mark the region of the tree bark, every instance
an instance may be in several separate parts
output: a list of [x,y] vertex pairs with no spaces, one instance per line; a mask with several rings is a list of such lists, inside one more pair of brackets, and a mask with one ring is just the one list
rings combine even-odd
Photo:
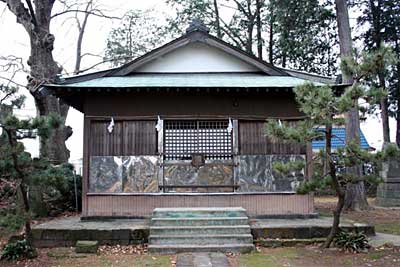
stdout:
[[[38,91],[41,85],[55,81],[61,69],[54,60],[52,54],[55,36],[50,33],[50,28],[51,12],[54,4],[54,0],[36,0],[33,6],[29,0],[27,2],[32,8],[29,9],[25,7],[21,0],[0,0],[6,3],[9,10],[17,17],[17,22],[23,26],[28,34],[30,41],[30,46],[31,50],[28,64],[30,67],[30,77],[28,77],[28,88],[34,99],[39,116],[46,116],[52,113],[59,114],[65,125],[65,121],[69,107],[53,96],[43,96]],[[40,156],[48,158],[53,163],[58,164],[67,162],[69,157],[69,152],[66,147],[65,142],[72,133],[72,128],[63,126],[54,131],[51,136],[46,142],[40,139]]]
[[400,146],[400,107],[399,109],[400,103],[400,96],[398,96],[397,99],[397,104],[398,108],[397,106],[396,117],[396,143],[399,148]]
[[[348,8],[346,0],[335,0],[336,13],[338,28],[341,59],[352,58],[352,47],[351,30],[349,22]],[[353,142],[359,143],[360,138],[359,133],[360,129],[359,112],[357,100],[355,100],[355,107],[345,114],[346,128],[346,144]],[[344,205],[346,209],[350,207],[368,207],[366,195],[361,195],[366,192],[356,188],[364,188],[364,182],[360,180],[358,182],[348,185],[346,191],[346,196]],[[350,173],[352,176],[357,177],[361,176],[361,166],[355,166],[357,167],[346,168],[346,172]],[[349,84],[353,84],[353,78],[349,72],[342,71],[343,83]]]
[[[378,0],[375,5],[375,0],[369,0],[369,10],[371,14],[372,20],[372,27],[373,31],[372,36],[376,49],[380,49],[382,42],[382,25],[381,21],[382,17],[382,0]],[[384,148],[386,143],[390,143],[390,130],[389,125],[388,104],[388,100],[386,96],[380,100],[381,115],[383,135],[383,146]],[[379,85],[386,92],[386,82],[384,74],[381,70],[378,75]]]
[[256,0],[256,15],[257,33],[257,45],[258,57],[261,61],[263,58],[263,48],[262,31],[261,12],[263,1],[261,0]]
[[274,64],[273,57],[274,38],[273,40],[274,33],[274,16],[273,9],[270,10],[270,14],[269,37],[269,62],[270,64]]
[[324,243],[322,245],[323,248],[329,248],[334,238],[340,230],[339,225],[340,225],[341,213],[343,209],[344,205],[345,197],[345,192],[341,187],[336,174],[336,167],[331,158],[332,154],[331,142],[332,136],[332,125],[326,125],[325,142],[329,173],[331,177],[332,181],[332,185],[336,193],[338,200],[335,210],[333,212],[333,222],[332,227],[328,236]]
[[214,7],[215,19],[217,34],[218,39],[219,38],[222,38],[222,34],[220,25],[220,21],[219,10],[217,0],[214,0],[213,3]]

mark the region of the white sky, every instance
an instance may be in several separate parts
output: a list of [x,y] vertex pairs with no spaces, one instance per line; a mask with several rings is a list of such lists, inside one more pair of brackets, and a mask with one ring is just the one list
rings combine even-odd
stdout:
[[[0,56],[15,55],[24,58],[25,63],[29,55],[29,44],[27,35],[22,26],[16,23],[14,15],[9,12],[4,4],[0,2],[0,36],[2,36],[0,44]],[[68,19],[68,15],[59,17],[53,21],[51,31],[56,37],[54,53],[53,53],[55,60],[61,64],[67,72],[72,72],[75,60],[75,51],[77,35],[77,30],[72,19]],[[113,21],[91,16],[89,19],[83,43],[83,53],[90,53],[100,55],[104,55],[104,49],[106,45],[106,41],[109,31],[114,27],[120,23],[116,20]],[[166,13],[171,13],[171,10],[166,8],[163,0],[145,0],[147,1],[133,0],[129,1],[123,0],[115,0],[111,1],[103,0],[96,1],[106,10],[108,15],[117,16],[121,16],[131,9],[146,9],[153,8],[162,15]],[[74,134],[67,140],[67,146],[71,152],[70,160],[74,161],[82,157],[83,137],[83,115],[79,112],[71,108],[67,120],[67,124],[73,128]],[[382,142],[382,128],[379,119],[375,118],[368,118],[367,121],[362,123],[361,127],[370,145],[379,149]],[[28,97],[24,109],[18,113],[22,116],[35,116],[35,109],[33,99],[28,93]],[[30,141],[25,144],[34,157],[38,155],[38,145],[36,141]],[[82,68],[89,67],[100,59],[85,57],[82,62]],[[391,118],[390,125],[392,142],[395,137],[395,121]],[[18,83],[26,84],[26,74],[22,74],[17,77]],[[56,5],[55,10],[61,8]],[[5,76],[4,73],[0,73],[0,76]],[[26,93],[24,88],[20,91]]]

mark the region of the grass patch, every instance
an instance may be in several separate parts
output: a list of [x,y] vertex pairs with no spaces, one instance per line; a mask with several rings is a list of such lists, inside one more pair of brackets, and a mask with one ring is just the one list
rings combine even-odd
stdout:
[[375,223],[375,228],[376,232],[379,232],[391,234],[400,235],[400,223],[398,222],[389,222],[387,223]]
[[281,266],[282,264],[298,257],[298,252],[296,248],[277,248],[275,249],[268,250],[268,254],[257,252],[246,254],[240,255],[238,259],[238,267],[270,267]]
[[142,255],[144,256],[130,255],[119,254],[113,255],[91,255],[87,254],[85,258],[72,258],[70,257],[61,259],[60,257],[55,265],[64,267],[68,266],[73,267],[79,266],[92,267],[107,267],[111,266],[126,267],[167,267],[171,266],[170,256],[164,256]]
[[238,263],[239,267],[272,267],[277,266],[278,263],[275,258],[270,255],[266,255],[262,253],[256,252],[248,254],[241,255],[240,258],[239,256]]
[[385,251],[372,251],[367,254],[367,258],[371,260],[378,260],[385,256],[386,255]]

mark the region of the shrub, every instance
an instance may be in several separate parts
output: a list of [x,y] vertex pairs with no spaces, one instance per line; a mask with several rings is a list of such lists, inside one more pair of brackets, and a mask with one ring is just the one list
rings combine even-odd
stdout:
[[13,243],[10,243],[5,246],[2,251],[0,259],[5,260],[16,260],[22,258],[33,258],[37,256],[35,249],[29,245],[26,239],[22,240],[20,240]]
[[20,229],[23,225],[25,221],[23,217],[22,216],[17,214],[13,214],[9,213],[0,217],[0,226],[5,228],[6,229],[11,232],[14,232]]
[[360,232],[354,232],[342,231],[335,237],[334,242],[335,246],[342,249],[342,250],[355,253],[365,252],[370,247],[367,236],[364,233]]

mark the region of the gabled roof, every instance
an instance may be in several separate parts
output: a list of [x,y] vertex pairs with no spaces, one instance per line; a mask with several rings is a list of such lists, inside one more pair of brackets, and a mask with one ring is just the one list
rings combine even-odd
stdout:
[[176,39],[137,58],[130,62],[119,67],[93,73],[65,78],[56,84],[68,84],[86,81],[98,78],[109,77],[118,77],[130,75],[133,73],[139,68],[180,48],[193,43],[201,43],[222,51],[256,68],[265,75],[272,76],[287,76],[325,84],[332,84],[336,83],[333,79],[326,77],[277,67],[271,64],[259,59],[253,55],[246,52],[224,41],[209,34],[207,28],[197,22],[188,27],[186,34]]
[[[332,136],[331,145],[333,150],[344,147],[346,142],[346,129],[342,127],[336,127],[332,129]],[[360,130],[360,145],[361,149],[370,150],[375,150],[374,148],[370,146],[363,133],[361,129]],[[317,150],[324,149],[325,147],[325,139],[321,139],[323,140],[314,140],[312,143],[312,148],[313,150]]]
[[[153,88],[157,88],[156,93],[167,87],[186,87],[189,91],[190,87],[200,90],[201,87],[220,88],[234,87],[236,92],[240,92],[242,87],[247,91],[253,88],[265,89],[267,93],[271,87],[274,92],[285,92],[305,82],[310,81],[317,85],[330,84],[340,89],[346,85],[336,85],[334,80],[330,78],[298,71],[281,68],[261,60],[256,57],[209,34],[208,29],[201,23],[193,22],[184,35],[131,61],[119,67],[87,74],[59,79],[56,83],[44,85],[39,91],[43,94],[51,93],[61,98],[68,104],[81,111],[83,107],[82,93],[89,92],[95,93],[102,92],[101,88],[106,88],[105,92],[125,90],[130,91],[130,87],[140,91],[142,87],[147,91]],[[210,73],[202,71],[195,71],[191,73],[186,68],[184,73],[179,72],[159,73],[153,71],[155,63],[163,62],[165,67],[171,66],[165,63],[167,58],[171,59],[171,55],[200,45],[215,52],[231,62],[236,62],[236,67],[241,66],[241,70],[225,71],[214,70]],[[203,56],[198,50],[194,50],[197,56]],[[151,72],[142,70],[152,66]]]

